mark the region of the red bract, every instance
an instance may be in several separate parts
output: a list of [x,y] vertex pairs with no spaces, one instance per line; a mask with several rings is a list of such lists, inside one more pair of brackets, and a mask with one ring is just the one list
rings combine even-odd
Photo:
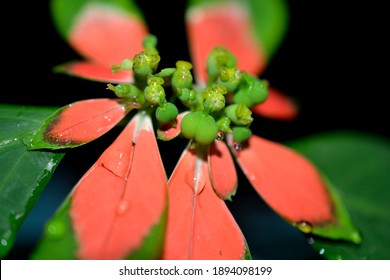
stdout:
[[[202,145],[191,139],[167,183],[159,154],[149,113],[141,108],[118,138],[103,154],[79,182],[63,207],[54,218],[62,222],[72,236],[70,257],[88,259],[148,258],[179,259],[250,259],[250,253],[243,234],[225,204],[235,193],[238,186],[234,158],[260,196],[282,217],[304,231],[330,238],[360,242],[360,236],[350,220],[346,210],[326,179],[307,159],[285,146],[253,135],[244,143],[234,143],[231,131],[225,131],[225,136]],[[253,75],[258,75],[263,71],[284,32],[275,22],[283,18],[284,11],[283,1],[260,1],[261,5],[256,1],[205,1],[190,1],[186,15],[186,19],[197,87],[205,87],[208,79],[206,71],[207,56],[213,48],[220,46],[230,50],[237,59],[239,69]],[[124,59],[137,53],[147,33],[139,12],[131,1],[125,6],[122,1],[104,1],[82,0],[78,7],[69,8],[66,0],[56,0],[54,5],[59,27],[74,48],[90,62],[74,63],[63,68],[67,73],[94,80],[114,83],[131,82],[134,75],[131,71],[109,72],[110,63],[119,65]],[[141,105],[133,102],[118,103],[113,99],[102,102],[111,108],[102,113],[98,107],[90,108],[99,101],[77,103],[87,111],[94,113],[81,124],[77,122],[79,116],[70,108],[58,111],[37,135],[34,144],[40,147],[63,148],[69,143],[81,145],[101,135],[85,133],[84,127],[99,127],[107,117],[107,111],[120,112],[115,124],[130,110]],[[297,113],[294,102],[271,87],[267,101],[251,108],[256,114],[278,119],[293,119]],[[160,139],[171,140],[180,134],[180,124],[187,111],[178,115],[175,122],[162,125],[156,130]],[[162,78],[171,75],[164,73],[148,85],[148,94],[161,88]],[[259,17],[267,13],[268,18],[260,28],[254,14]],[[49,244],[56,246],[49,236],[42,246]],[[59,7],[72,12],[72,17],[61,11]],[[63,140],[59,135],[62,130],[68,132]],[[38,250],[36,257],[48,257]],[[280,38],[269,37],[273,30]],[[72,123],[77,123],[80,131],[73,128]],[[148,96],[157,105],[160,101],[152,98]],[[56,135],[55,142],[51,136],[54,131]],[[138,84],[147,82],[135,79]],[[203,121],[210,121],[205,116]]]

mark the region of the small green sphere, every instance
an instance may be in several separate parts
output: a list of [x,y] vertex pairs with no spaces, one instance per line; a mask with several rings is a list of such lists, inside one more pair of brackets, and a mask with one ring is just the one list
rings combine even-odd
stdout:
[[163,124],[173,122],[171,121],[175,120],[178,114],[178,110],[176,106],[173,103],[167,102],[157,108],[155,114],[155,115],[158,121]]
[[236,126],[232,128],[233,132],[233,137],[234,141],[236,141],[240,143],[244,142],[248,139],[249,139],[252,134],[251,130],[247,127],[241,126]]
[[204,145],[210,144],[217,137],[218,127],[213,117],[204,112],[197,111],[195,112],[191,112],[184,116],[181,122],[181,131],[183,136],[189,139],[194,139],[198,143]]

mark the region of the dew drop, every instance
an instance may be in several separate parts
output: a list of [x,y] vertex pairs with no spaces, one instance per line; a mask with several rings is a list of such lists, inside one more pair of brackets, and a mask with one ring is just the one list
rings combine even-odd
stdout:
[[322,247],[319,251],[319,254],[322,255],[325,253],[325,249],[323,248]]
[[225,135],[224,134],[222,131],[218,131],[217,134],[216,139],[220,141],[224,140]]
[[305,221],[301,221],[301,222],[294,223],[294,226],[300,230],[301,231],[307,234],[312,232],[313,228],[313,227],[310,223]]
[[51,159],[47,165],[45,169],[49,172],[52,170],[55,165],[55,163],[53,159]]
[[64,222],[58,219],[54,219],[48,223],[45,230],[46,230],[46,234],[48,238],[53,240],[57,240],[63,237],[65,234],[66,229],[65,226]]
[[306,240],[308,241],[309,245],[313,245],[314,243],[314,239],[311,237]]
[[242,145],[240,143],[236,142],[233,144],[233,147],[236,152],[237,151],[241,150],[242,149]]
[[117,209],[117,214],[120,215],[124,215],[129,209],[129,202],[126,200],[122,199],[119,203]]
[[9,244],[8,243],[6,239],[1,239],[1,244],[4,248],[5,247]]

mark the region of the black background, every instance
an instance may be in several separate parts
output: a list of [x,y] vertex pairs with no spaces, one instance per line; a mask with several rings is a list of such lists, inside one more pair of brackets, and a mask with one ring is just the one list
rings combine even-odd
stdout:
[[[301,110],[297,119],[291,122],[283,122],[257,118],[253,129],[256,134],[275,141],[287,141],[323,132],[339,130],[356,130],[390,138],[388,119],[388,63],[385,44],[386,17],[381,7],[375,6],[374,2],[360,4],[355,1],[341,5],[339,1],[311,1],[289,0],[291,14],[290,25],[285,41],[261,77],[269,80],[272,85],[294,98],[300,105]],[[0,103],[7,103],[28,105],[63,106],[77,100],[109,96],[103,84],[81,80],[52,72],[52,67],[79,57],[57,33],[51,22],[48,1],[7,1],[2,9],[2,22],[1,41],[3,57],[2,62],[3,81],[0,97]],[[263,205],[244,181],[233,203],[228,203],[244,232],[255,258],[287,259],[302,258],[319,258],[311,250],[301,235],[291,231],[286,224]],[[41,229],[41,224],[55,209],[56,205],[118,134],[121,129],[114,129],[106,135],[89,144],[71,151],[64,158],[39,202],[42,206],[34,207],[32,218],[28,219],[9,258],[26,258]],[[172,67],[178,59],[190,60],[184,26],[185,1],[139,1],[138,4],[143,11],[151,32],[159,38],[158,48],[162,58],[161,67]],[[172,144],[159,142],[168,175],[173,168],[186,142]],[[49,198],[53,204],[47,204]],[[58,195],[53,197],[53,191]],[[241,174],[240,179],[245,181]]]

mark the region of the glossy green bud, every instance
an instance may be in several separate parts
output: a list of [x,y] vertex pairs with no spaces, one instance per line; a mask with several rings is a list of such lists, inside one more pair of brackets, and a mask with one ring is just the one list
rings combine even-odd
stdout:
[[263,102],[267,99],[268,95],[268,88],[266,83],[255,77],[245,73],[243,76],[243,82],[239,86],[237,91],[233,97],[233,103],[242,103],[249,107],[259,104]]
[[204,145],[210,144],[211,142],[215,140],[218,131],[218,127],[213,117],[204,112],[197,111],[195,112],[190,112],[184,116],[181,122],[181,131],[182,135],[188,139],[194,139],[198,143]]
[[206,64],[207,72],[209,77],[209,81],[215,81],[219,74],[222,67],[230,67],[228,68],[236,67],[237,63],[236,59],[226,48],[222,47],[217,47],[212,50],[207,58]]
[[133,61],[134,62],[133,67],[134,72],[138,75],[142,76],[146,76],[150,74],[153,74],[157,67],[159,62],[160,62],[160,57],[156,49],[149,49],[144,51],[143,51],[135,55]]
[[190,71],[192,68],[192,64],[186,61],[178,61],[177,60],[176,65],[177,68],[172,77],[172,87],[177,91],[180,89],[186,88],[190,88],[192,85],[193,81],[193,77]]
[[186,88],[183,88],[178,91],[177,95],[180,101],[187,107],[191,109],[193,109],[197,106],[198,102],[198,100],[196,92],[194,90]]
[[208,87],[205,88],[202,93],[203,99],[203,105],[205,110],[209,112],[214,112],[222,110],[225,106],[225,104],[226,100],[224,95],[227,93],[227,89],[224,86],[216,84],[214,86]]
[[227,116],[221,116],[217,121],[218,130],[226,133],[231,132],[231,127],[230,129],[231,121]]
[[239,69],[234,68],[222,67],[220,70],[219,77],[217,81],[217,83],[222,85],[226,87],[227,91],[230,92],[234,91],[241,82],[243,74]]
[[171,121],[175,120],[178,115],[178,110],[176,106],[172,103],[168,102],[166,102],[164,103],[156,109],[155,115],[157,120],[161,123],[163,124],[173,122]]
[[113,73],[123,70],[131,70],[133,66],[133,61],[127,58],[123,60],[120,65],[112,65],[111,68],[112,72],[115,72]]
[[151,76],[147,81],[148,86],[145,87],[144,92],[145,101],[149,103],[149,104],[153,106],[160,105],[164,103],[165,103],[165,91],[162,85],[164,82],[163,78],[159,77]]
[[131,84],[119,84],[115,86],[111,84],[107,84],[107,89],[112,90],[118,98],[125,98],[139,103],[143,103],[144,101],[142,92],[135,86]]
[[176,68],[165,68],[163,69],[158,73],[153,76],[155,76],[163,78],[165,78],[173,75],[176,70]]
[[253,119],[251,115],[252,113],[250,109],[245,105],[241,103],[242,104],[233,104],[226,107],[224,111],[226,115],[233,123],[237,125],[241,125],[246,126],[244,125],[249,125],[252,123]]
[[252,134],[251,130],[247,127],[243,126],[236,126],[232,128],[233,134],[233,140],[236,141],[240,143],[244,142],[250,138]]
[[148,34],[147,37],[146,36],[142,42],[143,47],[147,49],[154,48],[156,48],[158,40],[156,36],[152,34]]

